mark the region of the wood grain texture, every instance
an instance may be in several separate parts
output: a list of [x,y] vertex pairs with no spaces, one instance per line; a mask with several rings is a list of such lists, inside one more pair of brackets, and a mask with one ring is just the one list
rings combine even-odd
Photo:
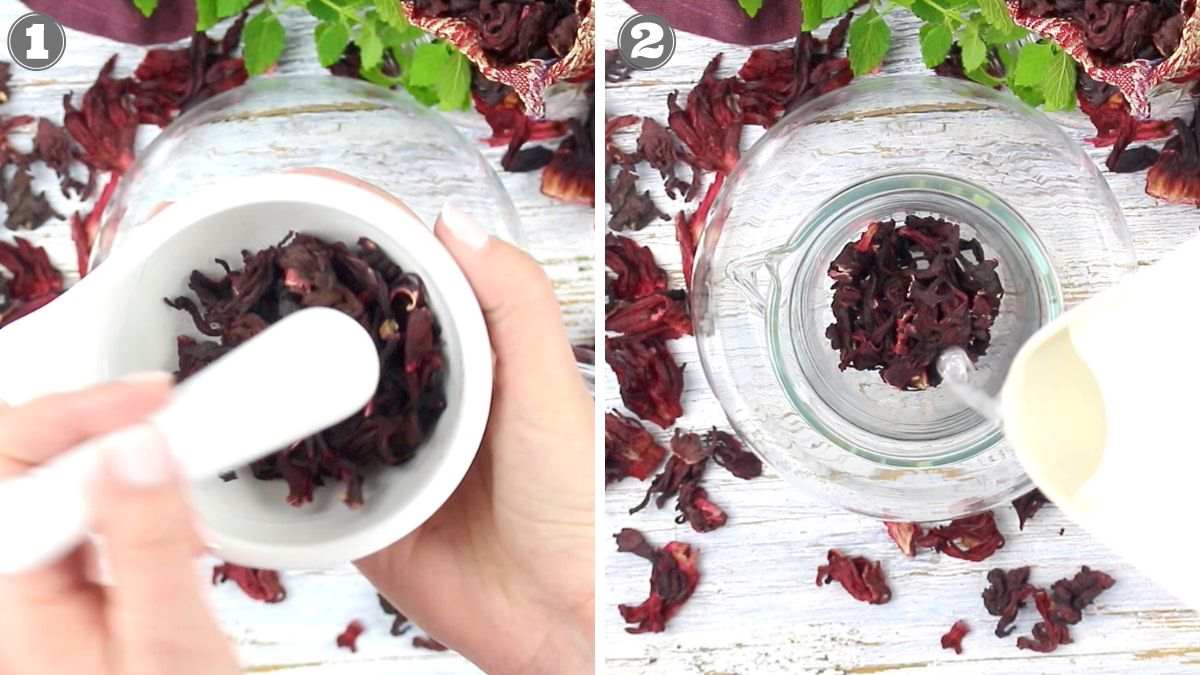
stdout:
[[[626,526],[641,528],[659,546],[674,538],[699,547],[702,577],[697,593],[661,635],[628,635],[614,605],[620,602],[640,602],[647,593],[648,568],[643,560],[610,551],[605,556],[606,605],[602,631],[609,674],[695,673],[709,675],[779,673],[1092,673],[1099,674],[1200,672],[1200,616],[1181,605],[1049,506],[1019,532],[1012,509],[1000,508],[997,517],[1009,543],[985,564],[970,563],[926,553],[911,560],[900,555],[880,524],[807,497],[769,469],[761,479],[743,482],[718,469],[708,472],[705,484],[711,498],[730,513],[728,526],[703,536],[673,522],[674,512],[650,508],[631,517],[626,510],[640,501],[646,485],[628,480],[607,489],[605,526],[610,533]],[[1032,564],[1035,583],[1048,584],[1086,564],[1112,572],[1117,585],[1103,595],[1072,634],[1076,642],[1048,656],[1016,650],[1016,635],[1027,634],[1036,619],[1032,607],[1023,612],[1013,636],[999,640],[979,597],[988,568]],[[679,33],[676,55],[667,66],[606,89],[606,114],[652,115],[665,121],[667,93],[688,91],[715,52],[727,54],[720,73],[731,74],[750,51]],[[1144,194],[1144,175],[1106,175],[1133,233],[1139,264],[1149,264],[1197,232],[1200,216],[1194,208],[1160,204]],[[853,601],[840,587],[814,587],[815,570],[831,547],[881,560],[895,596],[888,605],[872,606]],[[725,415],[706,384],[692,339],[670,343],[685,372],[683,429],[726,424]],[[917,46],[918,23],[901,11],[889,15],[894,45],[882,73],[925,73]],[[670,223],[661,223],[634,234],[670,272],[673,285],[682,286],[678,249]],[[603,2],[605,48],[613,48],[617,28],[633,11],[622,1]],[[965,619],[971,628],[960,657],[940,648],[939,638],[956,619]],[[1052,115],[1070,137],[1081,144],[1093,129],[1078,112]],[[601,380],[607,407],[619,407],[615,377],[605,368]],[[652,171],[642,171],[646,187],[661,196],[661,181]],[[1102,166],[1106,151],[1086,147],[1091,158]],[[681,206],[662,199],[659,207],[673,215]],[[762,133],[755,129],[746,132],[744,149]]]
[[[246,598],[231,582],[213,589],[212,598],[218,615],[238,651],[247,672],[307,675],[338,673],[369,675],[412,672],[433,675],[456,675],[480,671],[459,655],[412,648],[411,638],[417,631],[397,639],[388,633],[391,622],[379,609],[373,588],[349,565],[331,570],[285,573],[283,579],[290,595],[282,605],[261,605]],[[532,254],[541,262],[554,285],[572,341],[591,343],[594,333],[594,266],[593,209],[554,202],[540,193],[539,174],[509,174],[501,171],[498,162],[504,148],[492,149],[480,144],[481,150],[499,174],[518,211]],[[119,54],[117,75],[128,73],[140,60],[145,50],[68,30],[67,52],[61,62],[48,72],[32,73],[13,67],[11,102],[4,106],[4,114],[30,113],[59,117],[65,92],[81,93],[92,83],[101,65],[114,53]],[[277,70],[281,73],[320,73],[312,38],[313,20],[293,10],[283,16],[287,32],[287,48]],[[74,270],[74,251],[65,222],[53,222],[24,236],[47,249],[59,269]],[[465,112],[447,115],[465,137],[479,140],[491,134],[480,115]],[[357,655],[335,647],[335,636],[355,617],[366,625]],[[549,102],[551,115],[579,109],[584,101],[568,92],[557,92]],[[28,9],[14,0],[0,0],[0,25],[7,26]],[[143,145],[157,134],[156,128],[142,128],[138,142]],[[200,574],[208,575],[212,561],[205,561]],[[59,202],[65,213],[72,205]]]

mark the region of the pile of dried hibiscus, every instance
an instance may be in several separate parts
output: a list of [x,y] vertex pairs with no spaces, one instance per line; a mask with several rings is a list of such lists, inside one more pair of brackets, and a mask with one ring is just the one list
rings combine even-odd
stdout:
[[185,296],[167,300],[168,305],[191,314],[197,331],[217,341],[178,337],[179,379],[186,379],[271,324],[300,309],[317,306],[334,308],[357,320],[375,340],[380,360],[380,381],[375,394],[364,410],[329,428],[251,464],[251,471],[258,480],[285,480],[289,486],[288,502],[297,507],[313,500],[314,489],[329,479],[345,483],[344,503],[351,508],[362,506],[364,473],[376,466],[395,466],[409,461],[430,433],[446,406],[444,377],[445,359],[441,348],[440,331],[420,276],[402,271],[372,240],[360,239],[356,251],[340,242],[329,243],[300,233],[275,246],[256,252],[243,252],[243,268],[235,271],[224,260],[217,260],[227,273],[217,280],[195,270],[188,283],[200,304]]
[[1112,65],[1127,63],[1137,59],[1156,60],[1171,56],[1179,46],[1186,16],[1181,12],[1181,3],[1177,0],[1019,0],[1020,8],[1033,17],[1066,19],[1081,31],[1084,43],[1093,56],[1100,62]]

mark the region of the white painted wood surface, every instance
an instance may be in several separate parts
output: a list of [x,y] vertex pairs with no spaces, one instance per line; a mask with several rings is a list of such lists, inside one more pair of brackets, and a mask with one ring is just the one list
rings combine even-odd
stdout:
[[[396,639],[387,632],[392,621],[380,611],[373,588],[349,565],[337,569],[283,574],[289,597],[283,604],[265,605],[249,600],[230,582],[211,590],[214,607],[249,672],[274,672],[301,675],[340,673],[363,675],[406,673],[445,675],[480,672],[473,665],[454,653],[437,653],[411,647],[411,638],[418,630]],[[518,210],[528,241],[528,249],[543,265],[555,285],[572,341],[591,343],[594,334],[593,209],[559,203],[540,194],[539,173],[511,174],[501,172],[498,162],[504,148],[492,149],[479,146],[495,167]],[[119,52],[117,75],[128,73],[140,60],[145,50],[68,30],[67,53],[54,69],[34,74],[14,66],[10,103],[0,107],[0,114],[32,114],[61,119],[62,95],[72,90],[80,94],[91,84],[104,60]],[[313,21],[303,14],[292,11],[285,15],[288,45],[277,71],[284,73],[320,73],[312,37]],[[59,269],[75,271],[74,252],[66,222],[53,222],[23,236],[46,248]],[[335,647],[335,636],[356,617],[366,624],[357,655]],[[484,138],[490,133],[482,118],[473,112],[450,114],[451,121],[468,138]],[[28,9],[15,0],[0,0],[0,25],[7,26]],[[578,97],[563,95],[551,100],[551,109],[578,106]],[[204,561],[199,574],[208,577],[212,561]],[[158,133],[145,127],[145,140]]]
[[[647,485],[628,480],[607,489],[605,529],[612,534],[625,525],[642,529],[658,546],[676,538],[699,547],[702,578],[695,595],[661,635],[628,635],[614,605],[620,602],[640,602],[647,593],[648,565],[631,555],[604,553],[606,594],[602,630],[608,673],[701,673],[705,674],[820,673],[1169,673],[1200,672],[1200,615],[1182,606],[1048,506],[1019,533],[1012,509],[1000,508],[997,517],[1009,543],[986,563],[972,563],[926,553],[914,559],[903,559],[879,523],[817,501],[799,492],[768,469],[762,478],[743,482],[720,470],[709,471],[705,483],[711,498],[729,511],[729,524],[713,533],[698,534],[673,522],[674,512],[650,508],[631,517],[626,510],[640,500]],[[1033,564],[1033,582],[1046,585],[1086,564],[1112,572],[1118,584],[1103,595],[1072,632],[1075,642],[1047,656],[1015,649],[1016,635],[1027,634],[1036,619],[1032,606],[1023,611],[1014,635],[1000,640],[991,633],[996,623],[979,601],[988,568]],[[687,91],[716,51],[726,52],[723,76],[743,63],[749,51],[680,32],[675,56],[667,66],[607,89],[606,114],[652,115],[665,122],[665,96],[673,90]],[[1200,219],[1197,209],[1160,204],[1143,194],[1144,175],[1106,175],[1133,231],[1140,264],[1148,264],[1196,232]],[[815,572],[830,547],[882,561],[895,596],[890,603],[877,607],[856,602],[838,586],[816,588]],[[724,414],[706,385],[691,338],[670,343],[685,370],[683,429],[725,424]],[[889,16],[894,45],[882,73],[923,72],[917,45],[918,24],[901,11]],[[673,285],[681,286],[679,255],[671,225],[663,222],[635,234],[671,273]],[[610,0],[603,4],[602,44],[613,48],[617,28],[633,12],[622,0]],[[971,625],[961,657],[940,648],[939,637],[959,618]],[[1053,116],[1079,142],[1093,130],[1084,115],[1071,113]],[[615,379],[606,368],[602,380],[607,407],[620,406]],[[654,171],[641,172],[652,193],[661,194],[661,182]],[[762,133],[756,128],[747,132],[743,149]],[[1107,151],[1091,149],[1089,153],[1101,166]],[[1175,545],[1147,542],[1177,556]],[[680,208],[662,200],[663,211],[673,214]],[[1180,516],[1181,538],[1188,537],[1185,517]]]

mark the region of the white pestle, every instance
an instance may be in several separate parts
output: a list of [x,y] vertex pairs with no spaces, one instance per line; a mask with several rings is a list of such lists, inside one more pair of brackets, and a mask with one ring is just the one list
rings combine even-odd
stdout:
[[[243,465],[341,421],[361,409],[375,392],[380,372],[376,345],[361,325],[345,314],[329,308],[311,308],[292,313],[174,388],[167,405],[149,417],[147,423],[161,434],[187,480],[200,480]],[[0,550],[0,573],[20,572],[54,560],[78,544],[86,533],[90,485],[99,468],[103,449],[121,442],[119,431],[79,445],[42,466],[0,483],[0,538],[7,543]]]
[[1007,437],[1031,479],[1067,515],[1189,605],[1200,609],[1200,585],[1195,582],[1192,556],[1164,548],[1168,543],[1187,539],[1197,512],[1194,498],[1200,473],[1200,450],[1197,446],[1197,386],[1200,381],[1200,361],[1192,354],[1200,328],[1200,315],[1195,311],[1196,271],[1200,264],[1200,239],[1195,239],[1111,289],[1079,305],[1040,330],[1022,348],[1011,367],[1002,393],[1001,408]]

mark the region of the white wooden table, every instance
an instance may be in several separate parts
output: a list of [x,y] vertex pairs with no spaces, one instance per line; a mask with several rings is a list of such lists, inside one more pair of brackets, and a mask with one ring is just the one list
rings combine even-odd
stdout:
[[[459,655],[412,648],[410,634],[398,639],[387,633],[392,621],[380,611],[373,588],[349,565],[329,570],[283,574],[289,597],[283,604],[265,605],[249,600],[229,581],[211,592],[216,611],[239,652],[247,672],[273,672],[301,675],[348,673],[356,675],[409,672],[436,675],[480,672]],[[516,206],[525,229],[530,252],[543,264],[558,293],[572,341],[591,343],[594,333],[594,245],[593,209],[553,201],[540,193],[539,173],[509,174],[500,171],[499,160],[504,148],[491,149],[479,146],[493,164]],[[79,95],[91,84],[104,61],[114,53],[120,53],[117,74],[122,77],[139,63],[145,50],[68,30],[67,52],[57,66],[42,73],[30,73],[14,65],[11,102],[0,108],[0,114],[35,114],[61,120],[63,94],[73,90]],[[312,38],[313,20],[293,11],[284,16],[289,42],[277,72],[285,73],[320,73]],[[52,222],[24,236],[47,249],[56,265],[74,279],[75,253],[65,222]],[[467,138],[484,138],[491,133],[481,117],[473,112],[450,114],[452,122]],[[335,636],[356,617],[366,625],[357,654],[334,647]],[[28,10],[15,0],[0,0],[0,26],[6,26]],[[210,574],[212,561],[205,561],[200,574]],[[572,97],[566,96],[566,105],[579,103]]]
[[[628,515],[626,509],[639,502],[647,485],[629,479],[607,490],[605,527],[610,534],[625,526],[640,528],[657,546],[676,538],[699,547],[702,578],[695,595],[661,635],[628,635],[614,605],[620,602],[639,602],[646,597],[649,571],[645,562],[610,547],[605,559],[606,604],[602,631],[608,673],[702,673],[706,675],[784,673],[1163,673],[1200,672],[1200,616],[1181,605],[1048,506],[1019,533],[1013,510],[1001,507],[997,515],[1008,545],[983,564],[929,554],[904,560],[880,524],[806,497],[769,469],[758,480],[741,481],[720,470],[706,473],[705,485],[711,497],[730,513],[727,526],[704,535],[673,522],[671,507]],[[1045,656],[1015,649],[1016,635],[1028,633],[1037,612],[1030,606],[1022,613],[1016,634],[1002,641],[991,634],[997,619],[986,614],[980,599],[987,569],[1032,564],[1035,583],[1048,584],[1086,564],[1112,573],[1118,583],[1095,603],[1072,633],[1076,642]],[[744,61],[750,50],[679,32],[677,52],[665,67],[607,88],[607,115],[638,114],[665,120],[665,96],[673,90],[688,91],[713,55],[722,50],[727,55],[721,75],[729,75]],[[1149,264],[1196,232],[1200,219],[1197,209],[1159,204],[1143,194],[1144,175],[1105,175],[1128,217],[1141,264]],[[815,588],[815,570],[830,547],[882,561],[895,597],[886,606],[872,606],[855,601],[839,587]],[[670,343],[685,370],[684,417],[677,423],[684,429],[726,424],[723,412],[707,387],[691,338]],[[918,23],[900,11],[890,16],[894,47],[882,70],[885,74],[923,71],[917,44]],[[679,255],[671,224],[663,222],[632,235],[651,248],[681,288]],[[614,48],[617,28],[634,11],[621,0],[603,2],[602,44]],[[940,648],[939,637],[960,617],[971,625],[961,657]],[[1069,135],[1081,142],[1093,129],[1082,114],[1055,115]],[[608,408],[620,406],[615,379],[607,368],[602,381]],[[654,195],[663,193],[657,172],[642,170],[641,177]],[[1177,555],[1174,543],[1149,543],[1169,555]],[[744,149],[762,133],[756,128],[746,134]],[[672,215],[680,209],[662,200],[660,208]],[[1102,165],[1106,149],[1089,152]]]

